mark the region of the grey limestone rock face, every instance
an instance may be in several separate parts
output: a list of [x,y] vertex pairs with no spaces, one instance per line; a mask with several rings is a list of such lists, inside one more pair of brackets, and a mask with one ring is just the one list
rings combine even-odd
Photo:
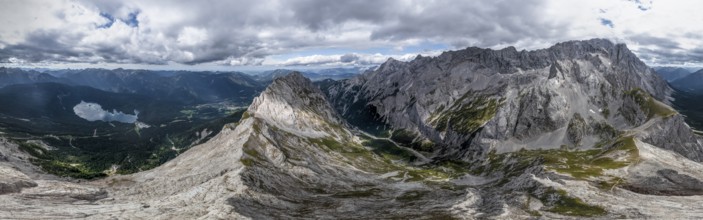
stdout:
[[[436,57],[419,57],[409,63],[390,59],[376,70],[326,88],[325,92],[338,112],[347,119],[356,118],[363,114],[372,115],[374,119],[392,129],[401,129],[410,131],[437,144],[434,153],[441,157],[467,155],[466,160],[479,159],[489,151],[508,152],[521,149],[556,148],[566,145],[588,148],[610,135],[599,135],[597,131],[587,132],[589,128],[598,127],[623,131],[639,127],[649,119],[648,113],[638,102],[628,95],[630,91],[640,91],[667,105],[672,91],[666,83],[622,44],[614,44],[607,40],[595,39],[586,41],[573,41],[556,44],[550,48],[532,51],[518,51],[511,47],[500,50],[483,49],[474,47],[456,51],[446,52]],[[497,100],[497,108],[456,108],[451,111],[446,110],[453,106],[479,101],[486,98]],[[481,124],[470,134],[461,133],[461,126],[447,127],[448,123],[457,122],[456,115],[462,115],[474,120],[462,124]],[[678,133],[684,139],[697,139],[692,134]],[[440,125],[436,123],[442,116],[449,119]],[[701,156],[688,153],[686,157],[695,158]],[[492,115],[486,118],[478,116]]]
[[678,172],[670,169],[664,169],[656,171],[657,176],[644,177],[642,180],[630,183],[624,187],[634,192],[645,194],[656,195],[682,196],[703,195],[703,182],[696,178]]
[[577,113],[575,113],[568,125],[567,130],[567,137],[570,142],[575,146],[578,146],[581,142],[585,134],[589,133],[589,127],[587,127],[585,120]]
[[683,116],[679,115],[675,115],[673,116],[661,119],[643,132],[642,135],[643,141],[664,149],[670,150],[694,161],[701,162],[703,161],[703,145],[697,135],[694,134],[692,129],[684,122]]
[[336,113],[331,107],[324,94],[317,87],[313,86],[311,81],[298,72],[294,72],[286,76],[275,79],[273,83],[253,101],[248,110],[248,114],[255,117],[260,117],[265,121],[289,132],[297,134],[308,134],[316,136],[322,136],[326,135],[326,130],[320,127],[328,126],[326,129],[333,129],[327,124],[340,124],[341,120]]
[[18,179],[10,180],[4,179],[6,180],[0,180],[0,194],[15,193],[21,192],[22,188],[36,187],[37,183],[30,180],[24,180]]

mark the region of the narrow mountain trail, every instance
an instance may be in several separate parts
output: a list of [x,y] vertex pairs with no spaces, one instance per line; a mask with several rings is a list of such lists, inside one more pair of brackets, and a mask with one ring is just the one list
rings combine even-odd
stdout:
[[641,125],[637,127],[627,130],[624,131],[626,132],[622,135],[626,137],[628,136],[632,136],[639,133],[643,132],[647,129],[651,127],[653,125],[661,121],[663,119],[662,118],[658,116],[651,119],[650,119]]

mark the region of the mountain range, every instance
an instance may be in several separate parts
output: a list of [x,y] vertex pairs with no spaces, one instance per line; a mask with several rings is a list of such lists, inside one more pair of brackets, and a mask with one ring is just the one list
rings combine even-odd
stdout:
[[668,82],[671,82],[684,77],[694,72],[696,72],[689,69],[684,68],[680,67],[654,67],[655,71],[665,80]]
[[[137,94],[159,100],[176,101],[187,104],[196,104],[229,101],[243,105],[248,105],[254,97],[260,93],[274,79],[288,74],[295,71],[286,69],[280,69],[261,72],[251,75],[239,72],[179,71],[139,70],[117,69],[110,70],[106,69],[49,70],[38,71],[13,68],[0,67],[0,88],[11,85],[21,84],[44,83],[49,82],[75,86],[85,86],[109,92]],[[327,79],[339,80],[351,78],[365,70],[365,68],[357,67],[353,68],[334,68],[304,71],[305,76],[316,81]]]
[[52,148],[33,142],[1,142],[0,148],[0,187],[0,218],[76,218],[241,219],[369,218],[373,219],[410,218],[429,219],[530,218],[666,218],[670,219],[701,218],[703,187],[703,142],[675,108],[670,107],[676,91],[624,45],[601,39],[560,43],[545,49],[518,52],[514,47],[497,50],[472,47],[431,57],[418,56],[408,63],[390,59],[376,69],[345,80],[326,80],[314,82],[298,72],[276,77],[254,98],[236,123],[228,123],[213,137],[180,153],[177,157],[155,168],[131,174],[115,175],[87,182],[74,182],[45,174],[32,165],[30,160],[39,160]]
[[352,78],[357,75],[368,69],[366,68],[354,67],[356,68],[335,68],[315,70],[303,71],[304,72],[299,71],[284,69],[279,69],[267,71],[262,72],[256,75],[256,79],[262,82],[272,82],[274,79],[285,76],[293,72],[298,72],[307,78],[313,81],[319,81],[327,79],[339,80]]
[[679,79],[675,80],[670,83],[672,87],[685,92],[697,94],[703,94],[703,82],[700,81],[703,80],[703,68],[701,70],[694,72]]
[[[117,69],[113,70],[99,69],[90,69],[67,71],[62,72],[58,78],[48,73],[41,73],[8,68],[1,68],[0,75],[8,79],[4,85],[48,82],[52,82],[75,86],[85,86],[109,92],[137,94],[149,97],[153,99],[176,101],[188,104],[215,102],[226,100],[246,104],[266,86],[258,82],[243,73],[231,72],[222,73],[200,72],[184,72],[170,76],[164,76],[154,72],[145,70],[131,70]],[[19,77],[28,75],[34,77]]]

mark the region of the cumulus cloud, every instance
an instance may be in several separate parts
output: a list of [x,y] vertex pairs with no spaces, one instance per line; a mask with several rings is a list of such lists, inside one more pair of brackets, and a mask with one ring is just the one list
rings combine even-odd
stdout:
[[[391,51],[380,53],[383,59],[377,58],[375,53],[362,53],[371,48],[410,48],[429,43],[447,45],[444,49],[458,49],[470,46],[500,48],[513,45],[520,49],[534,49],[546,47],[560,41],[601,37],[626,44],[649,63],[683,63],[702,62],[694,53],[703,49],[699,33],[703,32],[703,26],[697,25],[696,21],[703,21],[703,14],[697,12],[703,5],[702,1],[626,0],[595,0],[591,1],[557,0],[458,1],[442,0],[373,1],[369,0],[349,1],[304,0],[216,1],[203,2],[186,0],[163,1],[117,0],[99,1],[73,0],[28,0],[3,2],[0,15],[0,63],[15,63],[171,64],[260,65],[270,63],[310,65],[337,63],[343,65],[355,65],[374,62],[398,55]],[[332,55],[314,52],[323,48],[334,48],[345,51]],[[299,56],[280,61],[273,59],[274,55],[293,55],[306,52]],[[423,52],[403,50],[400,54]],[[692,56],[685,56],[684,50],[694,52]]]
[[137,122],[138,117],[138,113],[136,110],[134,115],[124,113],[114,110],[111,112],[104,110],[100,104],[81,101],[81,103],[77,104],[73,109],[75,114],[80,117],[91,122],[96,121],[101,121],[110,122],[115,121],[123,123],[133,123]]
[[281,61],[273,60],[268,61],[266,64],[270,65],[293,66],[366,66],[378,64],[385,62],[389,58],[393,58],[402,61],[409,61],[417,57],[417,55],[428,56],[436,56],[442,53],[440,51],[424,51],[426,52],[401,54],[379,54],[381,53],[371,54],[355,53],[327,55],[316,55],[295,57]]

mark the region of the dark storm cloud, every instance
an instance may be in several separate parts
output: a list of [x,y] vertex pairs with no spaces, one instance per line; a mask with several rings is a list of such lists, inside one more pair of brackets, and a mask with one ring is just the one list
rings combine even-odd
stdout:
[[223,60],[228,57],[237,57],[248,56],[254,58],[262,58],[270,54],[266,53],[257,53],[257,51],[264,49],[263,43],[252,41],[243,41],[231,42],[224,40],[215,40],[212,44],[205,46],[194,46],[187,49],[193,53],[195,57],[192,61],[185,61],[181,63],[193,65],[194,64],[205,63]]
[[354,54],[345,54],[340,57],[340,61],[343,63],[350,63],[359,60],[359,56]]
[[551,30],[564,28],[553,24],[544,22],[538,19],[540,11],[544,8],[544,1],[538,0],[527,0],[518,2],[506,1],[496,1],[489,4],[483,4],[471,2],[440,1],[427,5],[421,10],[399,14],[385,25],[378,28],[373,32],[372,39],[380,39],[399,40],[415,38],[448,39],[456,46],[461,47],[469,46],[468,39],[477,42],[479,46],[492,46],[503,43],[513,43],[517,41],[532,38],[540,38],[549,37],[554,34]]
[[638,35],[629,38],[628,40],[642,48],[637,49],[638,56],[644,60],[659,64],[681,64],[699,61],[703,61],[703,47],[691,49],[683,49],[679,43],[669,38],[650,36],[652,35]]
[[31,62],[37,62],[45,60],[53,60],[58,59],[59,62],[64,60],[61,58],[72,57],[78,57],[82,54],[76,51],[75,51],[65,42],[61,42],[62,39],[73,39],[78,37],[68,37],[59,31],[55,30],[50,31],[40,30],[38,31],[32,32],[27,35],[25,43],[10,45],[0,50],[0,62],[9,62],[9,58],[13,57],[25,60]]
[[302,23],[312,31],[328,28],[347,21],[352,20],[375,23],[377,24],[387,22],[387,20],[392,18],[403,11],[393,9],[399,9],[401,5],[396,1],[384,1],[368,0],[346,1],[331,1],[309,0],[294,0],[288,2],[291,9],[296,20]]
[[665,49],[681,49],[680,44],[676,42],[669,38],[657,37],[649,35],[635,35],[637,36],[630,37],[629,40],[639,44],[656,46]]
[[657,64],[668,64],[681,65],[687,63],[692,63],[703,60],[703,47],[701,48],[697,48],[690,50],[678,50],[656,49],[643,48],[638,50],[639,56],[641,59],[650,61]]

